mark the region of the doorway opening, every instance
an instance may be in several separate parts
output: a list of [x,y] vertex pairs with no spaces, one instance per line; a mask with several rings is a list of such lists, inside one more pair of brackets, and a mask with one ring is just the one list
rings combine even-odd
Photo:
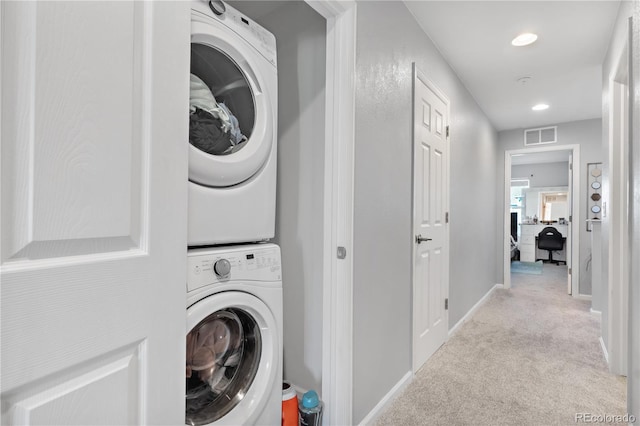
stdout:
[[504,288],[511,288],[511,273],[539,275],[553,267],[562,268],[561,274],[566,274],[567,294],[579,296],[579,268],[572,267],[579,264],[578,241],[578,231],[574,224],[579,223],[578,215],[579,173],[579,145],[564,145],[563,146],[508,150],[505,154],[504,238]]

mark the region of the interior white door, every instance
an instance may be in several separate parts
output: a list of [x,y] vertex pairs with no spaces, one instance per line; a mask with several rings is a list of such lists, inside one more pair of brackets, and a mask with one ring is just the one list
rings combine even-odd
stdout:
[[1,371],[2,425],[61,424],[182,424],[184,420],[184,371],[187,174],[188,99],[189,41],[189,3],[179,2],[2,2],[0,6],[1,38],[1,214]]
[[413,277],[413,368],[416,372],[436,350],[446,341],[448,334],[448,310],[449,244],[448,232],[449,154],[448,142],[449,104],[448,99],[414,66],[414,91],[413,184],[413,207],[414,254]]
[[573,156],[572,153],[569,157],[568,182],[568,191],[567,202],[568,218],[569,222],[567,228],[567,232],[565,244],[566,256],[566,262],[568,274],[567,289],[569,295],[572,295],[572,242],[573,214]]

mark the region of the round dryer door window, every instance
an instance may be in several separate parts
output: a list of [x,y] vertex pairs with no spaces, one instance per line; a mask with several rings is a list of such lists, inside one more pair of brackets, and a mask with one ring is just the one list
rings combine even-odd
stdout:
[[246,311],[234,308],[228,308],[213,313],[201,321],[186,335],[186,424],[197,425],[205,425],[220,419],[232,410],[242,399],[255,379],[259,366],[262,342],[258,324]]
[[190,151],[189,158],[189,179],[196,184],[212,187],[228,187],[244,182],[258,172],[269,158],[275,125],[263,81],[258,63],[265,60],[243,44],[240,38],[236,44],[221,37],[196,33],[192,35],[191,56],[189,134]]

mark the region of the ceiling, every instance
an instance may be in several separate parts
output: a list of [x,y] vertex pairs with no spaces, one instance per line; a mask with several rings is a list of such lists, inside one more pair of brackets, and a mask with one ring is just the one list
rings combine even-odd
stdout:
[[[414,1],[406,0],[405,4],[454,70],[489,118],[497,130],[537,127],[552,124],[601,117],[602,100],[601,67],[611,35],[620,2],[616,0],[602,1]],[[521,47],[511,46],[511,39],[524,32],[532,32],[538,34],[538,40],[532,45]],[[551,107],[545,111],[532,111],[531,106],[544,102]],[[532,79],[526,84],[518,83],[518,79],[526,76]]]

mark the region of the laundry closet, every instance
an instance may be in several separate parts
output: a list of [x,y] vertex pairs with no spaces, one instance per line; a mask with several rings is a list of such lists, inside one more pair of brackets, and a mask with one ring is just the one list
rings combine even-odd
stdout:
[[229,1],[228,4],[240,11],[275,35],[277,43],[278,71],[278,136],[275,243],[281,247],[283,281],[284,315],[284,379],[303,389],[315,389],[321,393],[322,363],[323,275],[324,207],[325,108],[326,52],[326,20],[303,1]]

